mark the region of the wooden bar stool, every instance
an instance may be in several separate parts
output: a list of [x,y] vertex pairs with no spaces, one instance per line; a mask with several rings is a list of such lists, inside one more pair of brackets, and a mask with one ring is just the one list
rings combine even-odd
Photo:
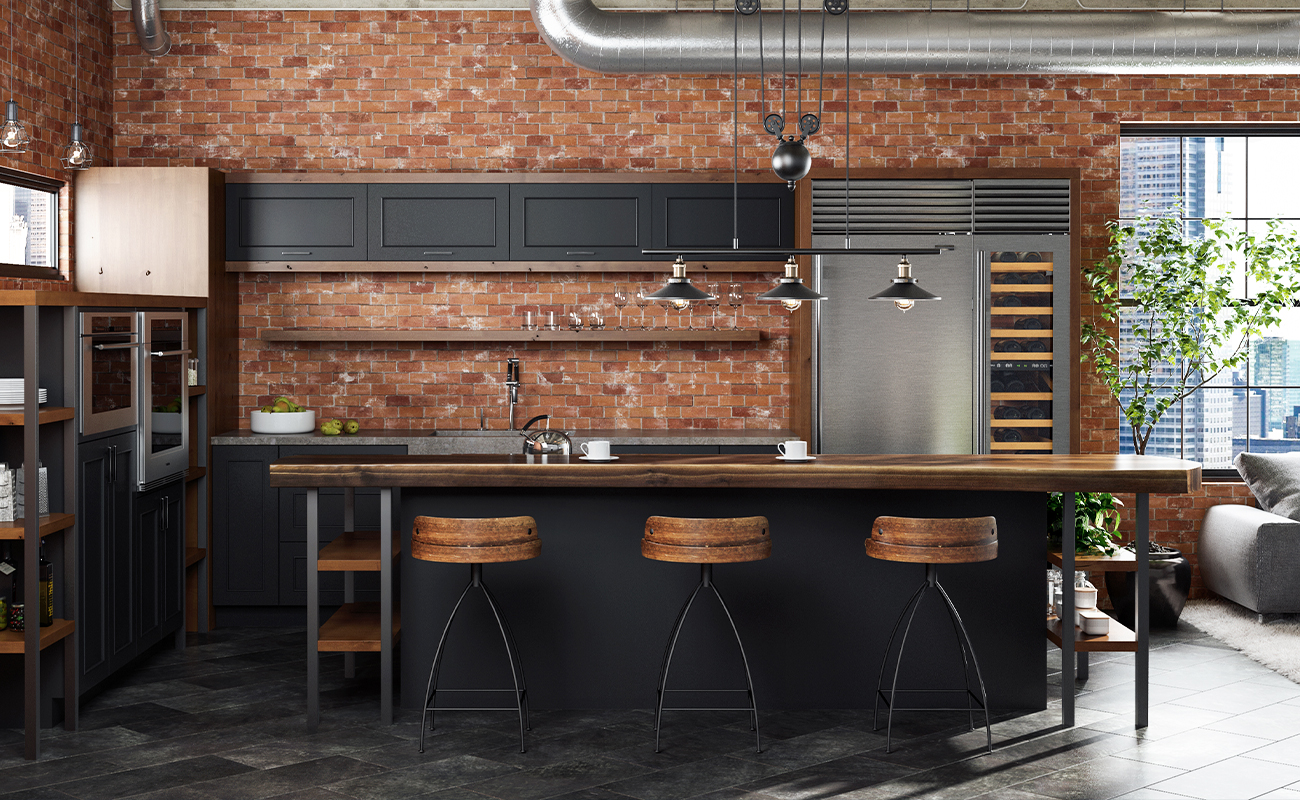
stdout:
[[[936,565],[980,562],[996,559],[998,546],[995,517],[947,519],[910,518],[881,516],[874,521],[865,545],[867,556],[888,561],[920,563],[925,564],[925,580],[904,607],[893,627],[879,673],[873,715],[873,729],[878,729],[878,707],[882,699],[888,707],[887,752],[892,752],[892,719],[894,711],[959,711],[961,708],[896,707],[895,698],[898,692],[964,693],[970,724],[974,731],[972,700],[977,701],[985,716],[988,751],[992,752],[990,723],[986,691],[972,645],[962,620],[947,592],[938,581]],[[935,589],[945,605],[957,637],[962,659],[965,688],[958,690],[934,689],[898,689],[897,684],[903,653],[915,614],[926,592]],[[907,620],[895,662],[891,687],[887,694],[883,689],[883,679],[895,638],[905,616]],[[979,694],[973,692],[970,679],[970,666],[974,668]]]
[[[428,719],[428,729],[433,730],[438,678],[444,649],[452,622],[471,588],[481,589],[497,622],[510,664],[514,689],[443,689],[444,692],[514,692],[520,725],[520,752],[526,752],[525,731],[529,730],[527,689],[521,660],[513,634],[494,596],[482,579],[483,564],[521,561],[538,557],[541,545],[535,520],[529,516],[476,519],[465,519],[416,516],[412,539],[413,558],[434,562],[470,564],[470,579],[453,608],[441,635],[433,660],[423,709],[419,751],[424,752],[424,719]],[[505,710],[509,707],[445,707],[441,710]]]
[[[762,752],[752,678],[743,646],[732,615],[712,579],[712,565],[719,563],[735,563],[761,560],[770,557],[771,547],[767,518],[760,516],[736,518],[700,519],[653,516],[647,519],[642,546],[642,556],[653,560],[701,564],[701,579],[678,614],[665,648],[656,689],[657,699],[655,722],[655,752],[660,752],[660,730],[665,694],[670,691],[716,691],[747,692],[752,728],[756,734],[756,752]],[[736,640],[745,670],[746,689],[666,689],[666,682],[677,640],[685,620],[697,595],[704,587],[711,590],[721,606]],[[735,707],[671,707],[667,710],[736,710]]]

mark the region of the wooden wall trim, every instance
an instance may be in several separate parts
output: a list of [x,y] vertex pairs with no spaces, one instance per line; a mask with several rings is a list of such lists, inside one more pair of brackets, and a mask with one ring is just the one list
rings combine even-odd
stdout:
[[[729,172],[562,172],[479,173],[467,172],[455,173],[387,172],[232,172],[226,174],[226,184],[274,183],[363,183],[367,184],[402,183],[458,184],[473,183],[545,184],[564,183],[700,183],[721,184],[733,182],[733,173]],[[740,183],[781,183],[771,172],[741,172],[736,177]]]

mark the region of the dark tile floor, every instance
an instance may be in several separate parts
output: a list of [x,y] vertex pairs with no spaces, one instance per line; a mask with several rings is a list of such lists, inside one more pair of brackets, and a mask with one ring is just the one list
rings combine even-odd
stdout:
[[107,800],[111,798],[189,799],[294,798],[298,800],[437,798],[452,800],[555,798],[818,800],[825,798],[996,798],[1008,800],[1139,798],[1300,798],[1300,687],[1185,625],[1181,630],[1157,633],[1152,651],[1151,726],[1142,732],[1132,729],[1132,655],[1094,655],[1090,679],[1078,692],[1077,728],[1062,730],[1055,698],[1045,712],[1000,718],[994,725],[995,753],[981,755],[985,734],[967,731],[960,718],[916,715],[901,723],[903,745],[888,755],[868,713],[845,711],[763,712],[764,753],[756,754],[741,714],[674,714],[660,755],[653,753],[650,712],[535,711],[528,753],[519,755],[510,714],[448,713],[422,755],[417,752],[418,718],[402,711],[395,726],[379,724],[374,675],[344,680],[339,656],[327,659],[323,677],[325,714],[318,734],[305,733],[303,631],[247,628],[192,636],[185,652],[159,650],[84,707],[81,732],[46,731],[41,762],[23,761],[20,731],[0,729],[0,798]]

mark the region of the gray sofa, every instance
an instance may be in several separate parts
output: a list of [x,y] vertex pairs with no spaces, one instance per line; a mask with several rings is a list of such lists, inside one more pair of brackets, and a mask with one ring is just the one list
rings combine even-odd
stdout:
[[1252,506],[1240,505],[1217,505],[1208,509],[1202,522],[1197,552],[1199,569],[1206,588],[1261,615],[1272,613],[1300,613],[1300,522]]

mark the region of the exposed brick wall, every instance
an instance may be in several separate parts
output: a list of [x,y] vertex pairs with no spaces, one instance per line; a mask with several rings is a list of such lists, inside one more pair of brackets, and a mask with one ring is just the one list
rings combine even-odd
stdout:
[[[131,28],[125,12],[114,15],[115,158],[120,165],[206,165],[235,171],[710,171],[731,169],[731,76],[603,76],[579,70],[559,59],[541,42],[525,12],[391,11],[169,12],[165,19],[178,45],[166,58],[150,59],[129,42]],[[1300,111],[1300,79],[1288,76],[875,76],[855,78],[849,100],[854,117],[854,165],[908,167],[1076,167],[1081,170],[1083,258],[1098,259],[1104,251],[1104,222],[1118,211],[1119,127],[1123,121],[1296,121]],[[414,347],[265,345],[256,338],[264,327],[372,324],[429,311],[404,310],[402,276],[375,274],[321,279],[314,276],[244,278],[241,285],[242,357],[249,362],[240,387],[247,408],[283,391],[332,413],[356,415],[395,427],[426,419],[448,427],[473,426],[472,410],[504,396],[499,377],[507,349],[433,345]],[[525,412],[550,411],[575,425],[781,427],[788,401],[784,318],[766,309],[750,322],[778,337],[751,347],[528,346],[519,354],[541,382],[525,388]],[[587,304],[609,295],[609,284],[645,276],[581,276],[547,289],[499,274],[439,277],[434,287],[415,287],[448,318],[509,326],[523,305]],[[1152,535],[1194,547],[1196,527],[1207,503],[1246,501],[1244,486],[1217,484],[1190,498],[1153,498]],[[1116,452],[1120,423],[1113,402],[1085,368],[1079,417],[1083,452]],[[843,78],[829,81],[825,130],[812,146],[817,166],[843,166]],[[741,165],[761,170],[769,145],[757,140],[757,80],[742,79]],[[751,295],[773,276],[742,274]]]
[[[0,10],[0,72],[2,76],[0,103],[13,98],[19,105],[19,118],[27,127],[32,139],[27,154],[0,154],[0,167],[70,182],[73,174],[58,162],[71,136],[71,124],[78,118],[73,99],[78,80],[81,89],[79,118],[85,128],[84,138],[100,160],[110,157],[112,136],[110,91],[112,51],[109,16],[104,4],[87,0],[55,2],[6,3]],[[64,275],[70,274],[72,230],[72,193],[66,189],[60,195],[59,262]],[[0,289],[64,291],[72,289],[69,281],[0,278]],[[80,29],[80,75],[74,75],[74,13]]]

